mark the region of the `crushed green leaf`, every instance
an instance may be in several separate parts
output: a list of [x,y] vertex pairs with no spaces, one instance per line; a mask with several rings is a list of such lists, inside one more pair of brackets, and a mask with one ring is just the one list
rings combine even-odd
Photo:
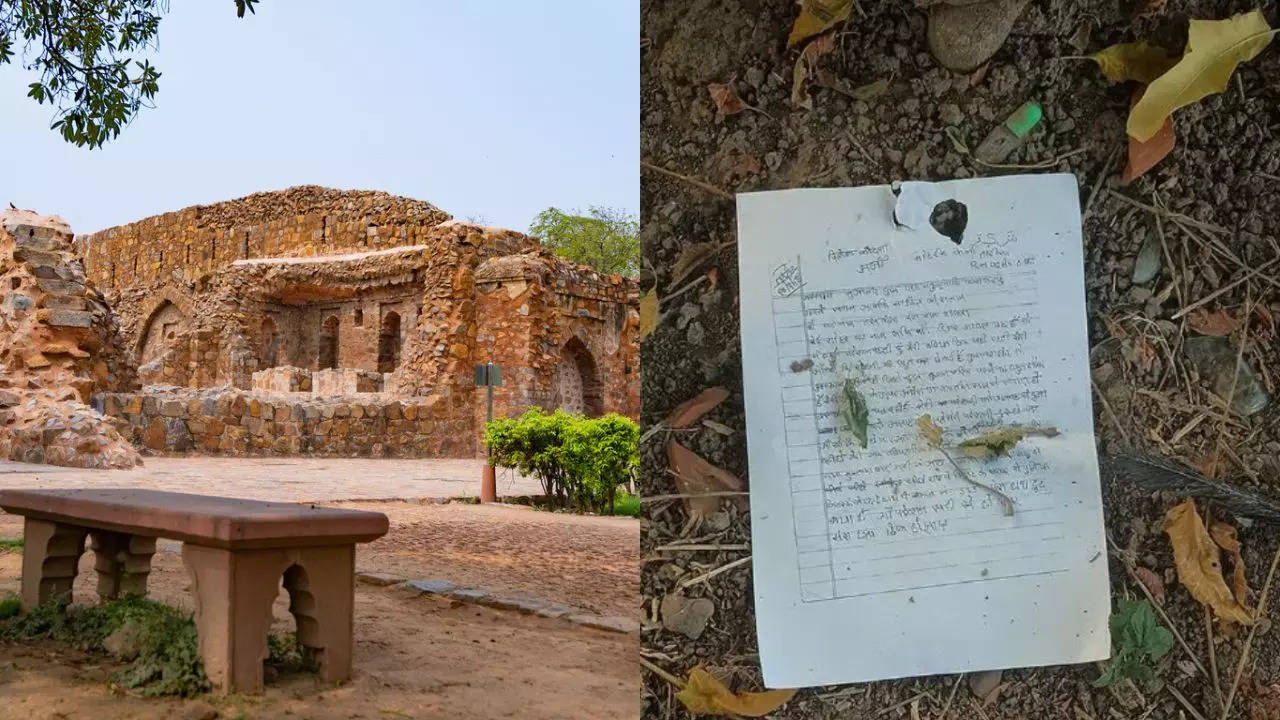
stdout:
[[851,433],[864,449],[868,447],[868,409],[863,395],[858,391],[856,383],[853,379],[846,379],[841,389],[839,397],[839,411],[841,417]]

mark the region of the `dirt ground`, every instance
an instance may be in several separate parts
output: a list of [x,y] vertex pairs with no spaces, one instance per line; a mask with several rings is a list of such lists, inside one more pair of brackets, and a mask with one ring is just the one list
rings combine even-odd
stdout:
[[[359,584],[356,592],[355,675],[340,688],[324,687],[310,674],[281,677],[261,696],[206,697],[187,701],[112,695],[103,680],[119,667],[100,655],[87,655],[53,643],[30,645],[0,644],[0,719],[100,718],[105,710],[120,718],[198,718],[212,706],[225,718],[547,718],[636,718],[639,686],[636,637],[587,629],[561,621],[465,604],[458,606],[399,590]],[[632,519],[580,517],[513,507],[395,503],[354,503],[358,507],[386,512],[391,520],[389,535],[357,550],[357,568],[417,578],[446,578],[462,585],[529,596],[608,614],[633,614],[638,590],[636,522]],[[149,580],[149,593],[159,600],[191,611],[187,576],[175,543],[161,539]],[[17,590],[21,566],[20,553],[0,551],[0,595]],[[90,553],[83,557],[73,592],[81,602],[95,597]],[[294,630],[283,589],[276,603],[273,633]],[[0,539],[20,535],[20,518],[0,514]]]
[[[786,188],[878,184],[907,179],[935,180],[996,174],[959,153],[944,130],[954,126],[970,148],[1023,102],[1038,100],[1046,120],[1006,162],[1076,174],[1084,210],[1087,302],[1094,380],[1107,405],[1094,401],[1099,450],[1104,457],[1130,446],[1205,468],[1214,463],[1220,479],[1280,497],[1280,400],[1253,416],[1224,415],[1182,349],[1194,332],[1179,311],[1207,298],[1203,307],[1249,317],[1227,340],[1257,372],[1274,399],[1280,372],[1274,317],[1280,310],[1280,270],[1245,278],[1248,270],[1280,257],[1280,48],[1274,45],[1237,71],[1230,90],[1176,113],[1177,148],[1153,171],[1128,187],[1117,182],[1124,165],[1124,125],[1132,88],[1109,85],[1091,62],[1067,59],[1119,42],[1146,39],[1178,52],[1185,41],[1188,17],[1221,18],[1259,6],[1274,27],[1280,20],[1276,1],[1169,0],[1155,17],[1132,20],[1131,3],[1096,0],[1033,0],[992,62],[972,73],[956,74],[939,67],[927,48],[925,12],[907,2],[856,2],[852,18],[837,31],[836,49],[818,65],[853,87],[888,79],[885,94],[865,101],[813,86],[811,111],[790,103],[792,71],[800,50],[784,49],[797,6],[790,0],[642,1],[642,161],[714,187],[648,169],[642,175],[643,290],[657,287],[663,319],[642,346],[644,427],[708,386],[724,385],[733,395],[707,417],[736,430],[728,437],[708,427],[681,433],[680,439],[711,462],[746,478],[733,199],[720,193]],[[1005,671],[999,699],[983,707],[964,686],[948,707],[956,675],[803,690],[774,718],[941,717],[1002,718],[1166,718],[1219,717],[1247,633],[1207,629],[1202,609],[1177,582],[1160,519],[1178,497],[1148,493],[1104,474],[1105,527],[1130,559],[1163,577],[1169,592],[1163,606],[1199,663],[1215,668],[1217,690],[1178,645],[1158,666],[1159,674],[1187,703],[1165,690],[1135,698],[1091,686],[1099,667],[1075,666]],[[698,662],[733,673],[739,688],[760,687],[749,564],[689,589],[715,604],[709,628],[696,642],[649,622],[642,634],[642,656],[678,677]],[[1230,716],[1255,720],[1280,718],[1280,645],[1273,608],[1257,633]],[[687,577],[745,557],[745,552],[674,552],[642,565],[642,594],[650,607]],[[1240,526],[1249,585],[1256,597],[1280,540],[1273,525]],[[687,538],[685,509],[670,502],[649,504],[641,550]],[[697,543],[731,545],[750,543],[749,515],[725,501],[719,524],[696,531]],[[673,493],[660,432],[642,448],[642,493]],[[644,718],[686,718],[668,681],[644,672]],[[1136,255],[1147,237],[1160,238],[1165,251],[1159,277],[1141,287],[1130,283]],[[753,110],[722,117],[708,93],[707,83],[729,83]],[[1141,596],[1120,563],[1110,559],[1114,598]],[[701,242],[719,247],[682,278],[675,273]],[[713,267],[718,276],[672,296]],[[1154,213],[1123,199],[1168,208]]]

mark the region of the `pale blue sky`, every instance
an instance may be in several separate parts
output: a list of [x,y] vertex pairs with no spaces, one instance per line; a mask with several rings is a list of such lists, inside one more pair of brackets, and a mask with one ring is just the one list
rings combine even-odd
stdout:
[[89,232],[167,211],[300,184],[381,190],[429,201],[457,217],[479,216],[491,223],[524,231],[541,208],[607,205],[638,213],[638,4],[633,0],[545,0],[482,2],[431,0],[261,0],[256,14],[238,21],[232,0],[175,0],[160,25],[159,50],[152,61],[162,73],[155,108],[146,110],[112,142],[97,151],[73,147],[48,127],[53,111],[25,97],[27,84],[36,78],[16,64],[0,66],[0,138],[5,162],[0,174],[0,203],[61,215],[76,232]]

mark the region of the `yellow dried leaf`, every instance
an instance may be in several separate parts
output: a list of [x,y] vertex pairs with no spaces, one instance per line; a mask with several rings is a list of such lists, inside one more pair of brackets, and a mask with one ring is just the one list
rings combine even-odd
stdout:
[[963,454],[969,457],[979,459],[988,459],[1002,455],[1009,455],[1016,445],[1028,435],[1040,435],[1046,437],[1054,437],[1060,433],[1053,427],[1034,428],[1012,427],[1006,427],[989,431],[973,438],[962,441],[957,446]]
[[1166,515],[1163,529],[1170,539],[1179,581],[1197,601],[1211,608],[1221,621],[1248,624],[1255,622],[1250,614],[1236,599],[1224,581],[1220,564],[1218,547],[1213,543],[1196,508],[1193,500],[1188,499],[1182,503],[1170,509]]
[[641,339],[645,338],[656,329],[658,321],[658,298],[655,290],[650,290],[641,297],[639,305],[640,322],[639,329]]
[[801,10],[788,37],[787,47],[790,48],[807,38],[825,31],[839,22],[847,20],[850,16],[854,0],[800,0]]
[[1142,42],[1116,44],[1088,56],[1098,64],[1101,71],[1111,82],[1116,83],[1134,80],[1144,83],[1150,83],[1170,69],[1176,62],[1163,48]]
[[794,106],[812,109],[812,102],[805,85],[809,72],[821,57],[834,49],[834,35],[826,35],[817,38],[808,44],[797,59],[793,71],[793,84],[791,100]]
[[777,710],[794,696],[796,689],[770,690],[762,692],[747,692],[733,693],[711,673],[699,665],[690,670],[687,686],[675,695],[692,715],[735,715],[747,717],[761,717]]
[[932,448],[939,448],[942,443],[943,429],[934,422],[929,414],[924,414],[917,421],[921,438]]
[[1233,567],[1232,588],[1237,601],[1244,607],[1248,609],[1248,586],[1245,574],[1245,566],[1241,551],[1241,547],[1235,527],[1223,522],[1214,522],[1209,529],[1210,534],[1217,545],[1232,555]]
[[1238,64],[1256,57],[1268,45],[1275,34],[1260,11],[1256,10],[1219,21],[1191,20],[1188,34],[1187,51],[1177,64],[1151,83],[1143,97],[1133,108],[1128,119],[1127,129],[1128,135],[1143,141],[1148,140],[1158,132],[1166,119],[1177,109],[1193,103],[1211,94],[1223,92]]

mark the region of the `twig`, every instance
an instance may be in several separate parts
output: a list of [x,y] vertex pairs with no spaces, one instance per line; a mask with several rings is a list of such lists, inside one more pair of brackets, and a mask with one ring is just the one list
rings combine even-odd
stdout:
[[[1259,623],[1255,622],[1251,627],[1249,634],[1243,647],[1227,697],[1221,720],[1227,720],[1242,675],[1243,669],[1247,662],[1251,645],[1256,633]],[[1259,602],[1255,615],[1258,619],[1265,617],[1268,595],[1277,566],[1280,561],[1280,546],[1274,554],[1259,600]]]
[[642,160],[641,163],[642,168],[648,169],[683,181],[707,192],[729,200],[734,200],[733,195],[702,180],[673,171],[667,169]]
[[924,697],[928,693],[920,692],[912,697],[897,703],[878,710],[874,717],[878,717],[915,702]]
[[1172,684],[1166,683],[1165,687],[1173,697],[1181,703],[1188,711],[1195,720],[1206,720],[1206,718],[1190,703],[1188,699],[1179,692]]
[[939,720],[946,720],[950,708],[953,702],[960,684],[963,679],[965,674],[961,672],[958,676],[953,686],[946,702],[939,716]]
[[750,545],[746,544],[728,544],[724,545],[710,544],[668,544],[654,548],[655,551],[743,551],[750,550]]
[[637,657],[641,666],[649,670],[674,686],[682,690],[687,686],[683,681],[654,664],[643,657]]
[[981,488],[998,497],[1001,502],[1004,516],[1012,516],[1014,513],[1014,504],[1012,498],[1000,490],[992,486],[982,483],[971,478],[950,455],[943,447],[936,447],[950,463],[961,477],[967,482],[977,487]]
[[1133,583],[1144,593],[1150,603],[1164,621],[1189,658],[1206,678],[1210,677],[1209,672],[1191,650],[1188,644],[1163,608],[1156,600],[1144,583],[1138,578],[1133,568],[1108,534],[1107,541],[1111,547],[1112,552],[1121,562]]
[[1082,212],[1082,217],[1081,224],[1083,225],[1090,215],[1092,206],[1105,179],[1109,173],[1112,164],[1122,145],[1116,145],[1108,156],[1101,171],[1095,181],[1088,199]]
[[1081,148],[1058,156],[1052,159],[1033,164],[1005,164],[989,163],[972,156],[971,159],[976,163],[988,168],[999,169],[1041,169],[1052,167],[1069,158],[1087,151],[1087,148]]
[[702,493],[680,493],[660,495],[653,495],[640,498],[640,503],[644,504],[672,500],[690,498],[718,496],[744,496],[749,495],[749,491],[711,491]]
[[1146,210],[1155,214],[1162,215],[1176,221],[1211,232],[1227,235],[1231,232],[1220,226],[1200,221],[1185,215],[1146,204],[1128,197],[1114,190],[1108,189],[1110,195],[1123,202],[1138,208]]
[[716,569],[702,575],[689,579],[683,581],[678,585],[678,589],[683,589],[695,584],[706,581],[713,577],[736,567],[743,565],[751,560],[751,556],[747,556],[723,565]]
[[1091,377],[1090,379],[1091,385],[1099,400],[1107,414],[1110,418],[1127,446],[1133,447],[1127,432],[1124,428],[1109,402],[1096,383]]
[[1256,267],[1237,280],[1220,288],[1212,293],[1191,304],[1186,306],[1170,317],[1171,320],[1176,320],[1191,311],[1205,304],[1228,291],[1245,282],[1280,261],[1280,256]]

